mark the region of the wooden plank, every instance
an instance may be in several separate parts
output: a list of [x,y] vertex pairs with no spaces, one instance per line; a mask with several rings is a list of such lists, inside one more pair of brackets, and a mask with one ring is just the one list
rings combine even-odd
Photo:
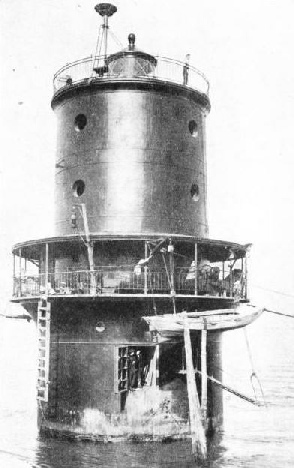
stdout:
[[[148,293],[148,268],[147,263],[144,267],[144,295],[147,295]],[[144,255],[145,261],[148,257],[148,246],[146,241],[145,240],[144,247]]]
[[46,295],[48,295],[49,285],[48,287],[49,279],[49,247],[47,242],[45,245],[45,291]]
[[204,424],[205,424],[207,416],[207,331],[208,330],[204,329],[201,332],[201,403],[202,415],[204,420]]
[[152,357],[150,362],[150,366],[149,371],[147,375],[147,379],[146,384],[151,387],[156,388],[156,381],[159,356],[159,345],[156,345],[154,348],[154,353]]
[[193,364],[192,349],[191,345],[190,332],[186,317],[184,320],[184,338],[186,357],[186,373],[189,407],[190,426],[192,442],[192,453],[200,458],[206,458],[207,452],[205,432],[202,424],[200,407],[195,378],[195,372]]
[[196,242],[195,244],[195,253],[194,257],[195,265],[195,295],[198,295],[198,247]]

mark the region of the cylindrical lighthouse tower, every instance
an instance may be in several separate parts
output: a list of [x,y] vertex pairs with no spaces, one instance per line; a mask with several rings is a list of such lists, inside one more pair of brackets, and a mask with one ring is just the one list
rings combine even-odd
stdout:
[[[213,310],[232,309],[240,301],[246,301],[246,245],[207,239],[206,189],[205,119],[210,108],[207,79],[187,61],[180,62],[151,55],[137,48],[134,34],[128,34],[128,47],[112,55],[107,54],[108,18],[117,10],[112,4],[97,4],[96,10],[103,18],[104,55],[90,57],[64,66],[55,74],[52,106],[58,122],[55,185],[55,237],[29,241],[14,246],[14,301],[22,303],[34,318],[38,328],[38,396],[40,412],[40,426],[56,432],[65,431],[81,436],[90,433],[96,438],[123,436],[161,437],[190,435],[191,405],[186,365],[189,354],[192,368],[198,370],[196,381],[205,426],[215,426],[222,418],[221,391],[206,380],[209,374],[220,380],[221,336],[220,327],[208,328],[207,319]],[[181,330],[172,328],[168,317],[181,317],[183,311],[189,312],[201,324],[191,330],[191,352],[187,355],[187,343]]]
[[[189,74],[186,84],[157,79],[157,71],[170,65],[136,48],[134,35],[130,34],[128,48],[106,58],[107,72],[100,77],[62,87],[54,96],[52,106],[57,116],[58,127],[57,166],[55,181],[55,223],[57,236],[72,234],[70,219],[73,202],[78,201],[86,205],[90,233],[96,234],[127,235],[168,235],[172,234],[205,237],[208,231],[206,213],[205,119],[209,106],[209,98],[198,90],[188,87]],[[185,66],[178,65],[178,73],[185,73]]]

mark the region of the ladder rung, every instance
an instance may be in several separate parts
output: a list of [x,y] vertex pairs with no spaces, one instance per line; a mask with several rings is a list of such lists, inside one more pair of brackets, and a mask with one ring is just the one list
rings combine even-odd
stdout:
[[37,319],[38,343],[38,361],[37,394],[37,399],[44,401],[48,401],[48,370],[50,354],[49,350],[50,344],[50,328],[51,308],[51,304],[44,299],[38,302]]

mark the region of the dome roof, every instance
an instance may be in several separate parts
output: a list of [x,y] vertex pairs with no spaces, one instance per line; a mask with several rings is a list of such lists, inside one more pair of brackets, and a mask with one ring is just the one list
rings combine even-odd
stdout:
[[129,41],[129,46],[116,53],[109,56],[106,60],[106,64],[108,68],[112,75],[123,76],[141,76],[148,75],[154,71],[157,64],[157,61],[155,57],[135,47],[135,35],[130,33],[128,37]]

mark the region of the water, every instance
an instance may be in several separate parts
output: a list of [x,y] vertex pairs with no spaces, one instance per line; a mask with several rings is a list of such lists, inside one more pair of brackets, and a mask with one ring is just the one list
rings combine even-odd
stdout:
[[[174,442],[167,444],[152,443],[140,444],[121,443],[115,444],[96,444],[39,437],[36,425],[35,381],[35,366],[36,352],[34,324],[25,321],[0,318],[0,468],[56,468],[67,467],[74,468],[109,467],[136,468],[187,467],[204,466],[216,468],[243,467],[263,468],[292,467],[294,463],[294,320],[265,313],[256,323],[248,327],[247,331],[254,367],[262,383],[268,406],[260,408],[252,405],[224,391],[224,427],[212,442],[209,448],[209,459],[205,465],[197,464],[191,459],[189,442]],[[223,342],[223,381],[252,397],[253,393],[250,381],[251,366],[243,330],[232,332],[225,332]]]

